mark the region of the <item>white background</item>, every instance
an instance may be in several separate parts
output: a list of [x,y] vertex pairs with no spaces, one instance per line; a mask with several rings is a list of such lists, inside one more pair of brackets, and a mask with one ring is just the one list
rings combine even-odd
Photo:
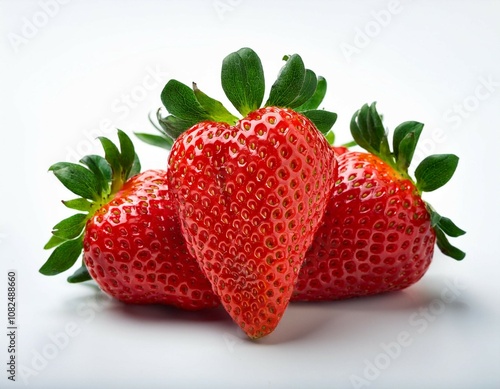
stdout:
[[[7,336],[0,337],[0,387],[65,388],[354,388],[500,388],[499,271],[498,133],[500,93],[500,1],[492,1],[273,1],[227,0],[187,1],[131,1],[5,0],[0,2],[0,126],[1,130],[0,303],[0,333],[6,332],[6,281],[9,268],[18,272],[18,382],[7,381]],[[47,170],[52,163],[64,160],[75,161],[84,154],[101,151],[94,137],[105,135],[115,140],[115,130],[155,132],[146,119],[149,111],[159,106],[162,86],[173,77],[187,84],[195,80],[204,91],[225,101],[218,77],[223,56],[244,46],[252,47],[262,58],[269,87],[282,64],[283,54],[300,53],[308,66],[329,80],[329,90],[324,106],[340,114],[335,128],[340,143],[349,140],[348,123],[353,112],[367,102],[377,101],[389,129],[408,119],[425,122],[419,159],[431,153],[455,153],[460,156],[459,168],[449,185],[425,197],[443,214],[451,217],[469,233],[454,242],[468,253],[461,264],[438,253],[426,277],[404,292],[364,299],[318,304],[292,304],[274,333],[258,342],[249,342],[222,310],[190,314],[163,307],[130,307],[104,298],[93,285],[68,285],[64,275],[46,278],[37,272],[49,254],[41,250],[54,224],[70,214],[58,201],[72,197]],[[166,167],[166,153],[135,141],[145,169]]]

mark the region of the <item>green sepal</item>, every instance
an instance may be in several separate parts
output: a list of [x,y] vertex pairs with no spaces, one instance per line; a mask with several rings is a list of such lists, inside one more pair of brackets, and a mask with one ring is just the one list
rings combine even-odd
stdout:
[[101,197],[109,192],[109,183],[111,179],[112,175],[112,171],[111,167],[104,157],[97,155],[88,155],[81,158],[80,162],[88,167],[95,177],[99,187],[99,194]]
[[192,89],[186,85],[176,80],[171,79],[165,86],[161,93],[161,101],[170,114],[176,117],[190,122],[191,124],[188,128],[199,122],[210,119],[208,112],[200,105]]
[[467,232],[457,226],[450,218],[444,217],[440,215],[433,209],[429,205],[430,210],[429,210],[431,217],[431,224],[433,228],[439,228],[447,235],[451,237],[458,237],[463,235]]
[[442,216],[438,224],[438,225],[448,236],[453,237],[458,237],[463,235],[467,232],[466,231],[461,229],[450,219]]
[[356,123],[359,133],[352,133],[355,141],[362,147],[368,151],[385,159],[389,158],[390,154],[389,147],[387,140],[387,135],[382,122],[382,118],[377,111],[375,102],[370,105],[365,104],[357,113]]
[[147,144],[161,148],[166,150],[170,150],[173,144],[173,141],[171,137],[164,135],[157,135],[145,133],[134,133],[135,136],[139,139]]
[[127,180],[132,177],[140,173],[142,168],[140,162],[140,160],[137,154],[138,153],[134,153],[134,157],[131,168],[127,177]]
[[163,130],[166,135],[170,137],[174,140],[178,138],[181,134],[191,127],[196,123],[189,119],[182,119],[177,117],[173,115],[170,115],[166,117],[158,117],[158,121]]
[[67,278],[68,283],[79,283],[87,281],[92,280],[92,278],[87,268],[83,262],[81,266],[81,267],[76,270],[72,275]]
[[366,127],[363,127],[366,136],[370,144],[377,154],[383,156],[387,156],[390,149],[387,140],[387,135],[385,129],[383,125],[382,118],[378,113],[376,108],[376,104],[374,101],[368,108],[364,110],[363,114],[365,114],[364,120],[366,120]]
[[121,163],[120,152],[118,148],[112,141],[105,137],[98,137],[99,141],[100,141],[105,153],[105,159],[111,167],[113,180],[117,175],[121,175],[122,170]]
[[200,104],[209,114],[212,120],[219,122],[224,122],[233,125],[238,121],[238,118],[230,113],[223,105],[221,102],[210,97],[203,92],[198,88],[196,83],[193,82],[193,90],[196,98]]
[[47,242],[43,248],[43,249],[48,250],[58,246],[62,243],[66,241],[66,239],[58,237],[54,235],[52,235],[48,242]]
[[318,109],[324,98],[326,94],[327,88],[327,82],[325,78],[321,76],[318,76],[316,89],[313,95],[304,103],[295,109],[297,112],[301,112],[310,110],[314,110]]
[[118,135],[120,147],[120,153],[119,158],[122,171],[122,177],[124,182],[137,173],[131,170],[137,158],[135,151],[134,146],[130,138],[122,131],[118,129]]
[[265,104],[267,106],[272,106],[293,108],[290,104],[296,99],[303,88],[304,80],[306,76],[306,70],[302,59],[298,54],[294,54],[288,57],[285,57],[286,62],[279,72],[277,80],[274,83],[271,88],[269,98]]
[[135,136],[147,144],[161,148],[166,150],[170,150],[174,143],[174,139],[166,133],[164,129],[159,122],[162,116],[161,112],[164,108],[159,108],[156,112],[150,111],[148,118],[150,122],[160,133],[160,135],[151,134],[145,133],[140,133],[134,132]]
[[[405,163],[400,165],[406,165],[406,171],[410,164],[417,144],[424,125],[421,123],[414,121],[408,121],[402,123],[395,128],[393,136],[393,150],[396,161],[404,159]],[[405,149],[400,152],[401,146]],[[412,133],[414,135],[407,136]]]
[[110,194],[116,193],[128,179],[140,171],[140,163],[135,151],[133,144],[128,136],[122,131],[118,129],[118,134],[120,145],[120,149],[111,141],[105,137],[98,137],[101,143],[105,153],[105,159],[109,164],[112,170],[111,183],[111,189]]
[[325,137],[330,145],[334,145],[335,139],[335,133],[332,131],[330,131],[325,134]]
[[352,140],[352,141],[347,142],[341,145],[343,147],[350,148],[354,147],[358,145],[356,142],[357,141]]
[[54,164],[49,168],[65,187],[77,195],[90,200],[97,200],[100,196],[100,186],[96,178],[92,172],[81,165],[65,162],[60,162],[55,164]]
[[337,114],[335,113],[323,110],[307,110],[300,113],[305,116],[311,120],[319,131],[326,135],[330,130],[336,121],[337,119]]
[[221,79],[222,87],[227,97],[236,109],[241,115],[245,116],[250,112],[259,108],[262,103],[265,91],[265,82],[264,73],[260,58],[251,48],[243,48],[230,54],[224,58],[221,71]]
[[49,276],[56,275],[65,271],[72,267],[76,262],[82,251],[83,246],[81,237],[66,241],[55,248],[46,262],[39,270],[40,273]]
[[461,250],[451,244],[443,231],[439,228],[435,228],[434,230],[436,234],[436,239],[437,245],[441,252],[446,255],[456,260],[461,260],[465,258],[466,254]]
[[300,106],[310,99],[314,94],[316,90],[317,84],[317,77],[315,73],[310,69],[306,69],[303,82],[302,87],[295,99],[286,106],[296,109],[295,108]]
[[[368,106],[365,104],[362,109],[355,112],[351,119],[350,126],[350,130],[356,144],[363,148],[371,153],[376,153],[370,144],[368,139],[366,139],[364,133],[365,123],[360,123],[361,119],[359,118],[363,118],[366,123],[366,116],[365,112]],[[361,115],[363,110],[363,117]]]
[[418,189],[423,192],[431,192],[445,185],[452,177],[457,167],[459,159],[456,155],[450,154],[437,154],[426,157],[417,167],[415,171],[416,184]]
[[53,235],[66,240],[73,239],[80,235],[84,228],[87,218],[87,214],[79,213],[62,220],[53,227],[52,233]]
[[66,200],[62,200],[62,202],[67,208],[76,210],[84,212],[89,212],[91,208],[92,204],[92,203],[87,200],[83,198],[75,198],[77,199]]
[[396,169],[401,172],[408,173],[408,169],[411,163],[415,149],[416,143],[416,136],[414,132],[410,132],[403,138],[399,145],[399,154],[396,160]]

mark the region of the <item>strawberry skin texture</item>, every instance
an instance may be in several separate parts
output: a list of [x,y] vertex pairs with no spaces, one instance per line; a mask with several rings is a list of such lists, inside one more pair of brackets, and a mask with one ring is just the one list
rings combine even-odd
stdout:
[[88,220],[83,242],[84,252],[84,261],[92,277],[105,292],[123,302],[141,304],[162,304],[171,305],[188,310],[195,310],[219,306],[219,300],[212,292],[210,284],[201,271],[197,262],[188,252],[172,202],[165,171],[149,170],[130,178],[112,200],[96,211],[92,218]]
[[404,289],[418,281],[428,269],[432,259],[436,237],[425,205],[413,183],[409,180],[399,176],[388,164],[372,154],[356,152],[348,152],[339,156],[339,177],[327,207],[323,221],[315,236],[302,267],[292,300],[332,300],[369,295]]
[[320,221],[336,179],[337,166],[333,150],[309,120],[289,109],[266,107],[252,112],[233,127],[224,123],[204,122],[197,124],[179,137],[172,148],[168,172],[170,183],[178,203],[182,230],[192,254],[196,257],[228,313],[250,338],[259,338],[272,332],[280,320],[288,304],[300,267]]

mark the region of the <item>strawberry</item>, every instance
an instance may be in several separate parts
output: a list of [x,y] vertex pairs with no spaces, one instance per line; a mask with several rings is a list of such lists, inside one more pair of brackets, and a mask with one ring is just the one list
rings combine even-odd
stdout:
[[450,244],[445,235],[456,237],[465,233],[449,219],[441,216],[427,203],[422,199],[422,193],[438,189],[451,178],[457,166],[458,158],[450,154],[428,156],[415,170],[416,181],[407,172],[424,124],[406,121],[395,129],[393,139],[393,152],[391,152],[385,130],[375,104],[366,105],[354,115],[351,124],[352,135],[359,145],[367,149],[369,153],[349,151],[339,155],[339,176],[327,206],[324,218],[304,261],[292,300],[332,300],[374,294],[403,289],[417,282],[426,272],[431,262],[436,242],[443,253],[457,260],[463,259],[464,253]]
[[79,282],[93,278],[105,293],[126,303],[148,304],[157,303],[171,305],[190,310],[213,307],[219,304],[217,297],[213,294],[210,284],[201,271],[197,262],[188,252],[173,205],[165,171],[151,169],[139,174],[140,166],[131,141],[122,131],[118,132],[122,152],[106,138],[100,138],[106,153],[106,159],[95,155],[84,157],[81,161],[87,168],[78,164],[58,163],[49,168],[65,186],[81,197],[77,199],[63,202],[68,207],[83,211],[64,220],[54,227],[53,234],[45,248],[57,247],[40,270],[44,275],[55,275],[72,267],[83,250],[83,264],[68,281]]
[[[264,91],[264,82],[259,59],[251,49],[242,49],[224,59],[222,71],[223,87],[229,99],[244,117],[240,120],[233,116],[218,102],[205,95],[194,85],[193,90],[173,80],[167,84],[162,94],[162,99],[171,116],[159,121],[167,134],[177,136],[169,157],[168,176],[181,222],[181,228],[191,254],[195,256],[228,313],[250,338],[256,339],[271,333],[277,326],[288,304],[303,260],[321,219],[337,174],[337,165],[334,152],[312,120],[316,120],[324,131],[328,131],[335,119],[335,114],[315,109],[322,92],[314,73],[305,68],[299,55],[289,57],[271,91],[265,107],[259,109]],[[185,131],[178,123],[201,120]]]

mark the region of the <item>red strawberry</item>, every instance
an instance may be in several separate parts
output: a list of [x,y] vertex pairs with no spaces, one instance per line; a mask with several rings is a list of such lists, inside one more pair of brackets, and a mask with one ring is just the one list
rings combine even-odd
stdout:
[[221,103],[207,96],[193,84],[193,89],[171,79],[162,92],[162,101],[170,115],[158,118],[164,135],[156,140],[149,135],[143,140],[161,146],[176,138],[169,160],[169,181],[178,207],[182,230],[192,254],[196,257],[225,308],[237,324],[252,338],[258,338],[273,332],[287,307],[301,264],[322,216],[338,171],[333,149],[319,131],[328,132],[335,121],[337,114],[317,109],[326,91],[326,81],[305,67],[299,55],[286,56],[286,63],[272,87],[265,108],[259,108],[264,94],[264,77],[260,60],[253,50],[244,48],[225,57],[222,68],[222,86],[228,98],[244,118],[239,120],[223,107]]
[[83,265],[68,281],[73,282],[88,280],[91,276],[106,293],[124,302],[146,304],[158,303],[171,305],[190,310],[218,306],[218,298],[213,294],[210,284],[201,271],[197,262],[188,252],[172,202],[165,171],[151,170],[138,174],[140,167],[134,155],[133,145],[123,132],[119,132],[122,153],[107,138],[101,138],[106,154],[106,159],[96,156],[87,156],[81,161],[88,169],[81,165],[65,163],[54,164],[50,169],[63,184],[82,197],[64,203],[69,207],[84,211],[65,220],[54,227],[53,236],[45,248],[57,247],[40,271],[47,275],[57,274],[69,268],[75,263],[83,248]]
[[322,135],[307,118],[289,109],[266,107],[253,112],[233,126],[224,123],[202,122],[181,135],[174,144],[170,157],[168,175],[179,207],[182,231],[192,253],[198,260],[225,308],[237,324],[252,338],[259,338],[273,331],[281,318],[290,298],[301,264],[322,216],[336,177],[336,162],[333,151]]
[[373,103],[371,107],[365,106],[354,115],[351,125],[353,135],[357,143],[372,153],[348,152],[339,156],[339,176],[326,210],[324,218],[304,261],[292,300],[330,300],[373,294],[406,288],[419,280],[429,267],[433,256],[435,241],[445,254],[459,260],[463,258],[465,254],[450,244],[445,235],[458,236],[464,233],[448,219],[440,216],[429,204],[422,200],[422,192],[434,190],[445,184],[452,177],[459,159],[453,155],[435,155],[424,159],[415,172],[416,183],[407,173],[423,125],[415,122],[406,122],[397,127],[394,133],[393,154],[390,150],[381,119]]

